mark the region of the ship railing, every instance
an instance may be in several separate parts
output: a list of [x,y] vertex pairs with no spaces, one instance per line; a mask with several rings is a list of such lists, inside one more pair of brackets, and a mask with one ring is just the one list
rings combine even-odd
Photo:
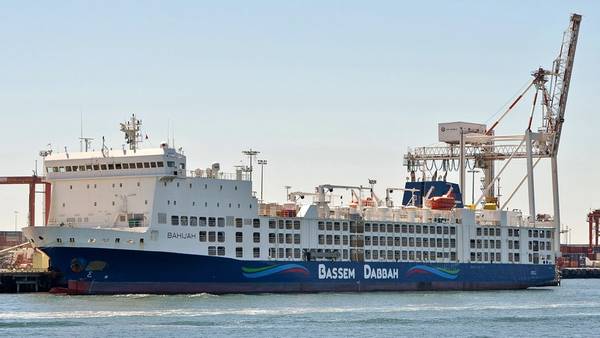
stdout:
[[250,173],[246,172],[227,173],[225,172],[213,172],[206,170],[197,169],[190,171],[191,177],[198,178],[220,179],[225,180],[235,180],[250,181]]

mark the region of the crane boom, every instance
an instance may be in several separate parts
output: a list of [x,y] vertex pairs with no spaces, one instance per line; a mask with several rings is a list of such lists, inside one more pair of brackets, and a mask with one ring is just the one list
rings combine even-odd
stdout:
[[554,70],[557,82],[556,89],[553,94],[552,103],[553,112],[555,115],[554,140],[552,143],[552,152],[553,156],[557,155],[559,145],[566,107],[573,67],[581,20],[581,15],[572,13],[569,27],[565,33],[561,50],[558,57],[554,63]]

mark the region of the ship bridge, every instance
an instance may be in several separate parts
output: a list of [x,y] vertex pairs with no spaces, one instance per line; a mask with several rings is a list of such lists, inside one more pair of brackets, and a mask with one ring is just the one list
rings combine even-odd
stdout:
[[88,178],[101,177],[159,175],[164,176],[186,176],[186,159],[184,155],[164,144],[160,148],[129,150],[108,150],[70,153],[66,152],[49,154],[45,159],[44,163],[47,180]]

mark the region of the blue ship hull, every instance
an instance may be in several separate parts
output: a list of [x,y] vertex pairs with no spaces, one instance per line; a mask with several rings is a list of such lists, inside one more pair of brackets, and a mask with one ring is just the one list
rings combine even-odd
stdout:
[[538,286],[556,285],[555,265],[509,264],[477,264],[461,263],[451,264],[392,262],[342,262],[246,261],[220,257],[145,251],[86,248],[68,248],[52,247],[42,249],[51,259],[51,268],[62,273],[62,283],[72,293],[95,294],[139,293],[217,293],[313,292],[407,291],[412,290],[466,290],[521,289]]

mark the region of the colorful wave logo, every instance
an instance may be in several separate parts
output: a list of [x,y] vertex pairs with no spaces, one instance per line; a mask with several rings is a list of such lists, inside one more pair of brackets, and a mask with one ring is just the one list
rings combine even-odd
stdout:
[[301,265],[297,264],[285,264],[283,265],[274,265],[262,267],[254,268],[246,267],[242,267],[243,275],[247,278],[259,278],[279,273],[300,273],[305,275],[309,275],[309,272],[307,268]]
[[460,271],[459,269],[449,269],[439,268],[423,265],[418,265],[409,269],[405,275],[410,276],[417,274],[431,274],[436,275],[440,277],[453,280],[457,278]]

